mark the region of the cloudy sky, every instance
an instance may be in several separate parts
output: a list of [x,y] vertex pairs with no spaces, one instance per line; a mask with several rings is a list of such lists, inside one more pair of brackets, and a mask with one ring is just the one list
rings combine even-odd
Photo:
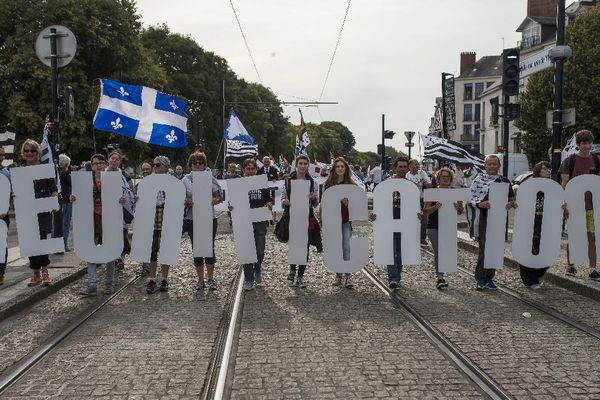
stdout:
[[[460,51],[476,51],[477,57],[500,54],[503,47],[514,47],[521,36],[514,31],[525,17],[527,0],[352,0],[332,68],[321,101],[339,101],[339,105],[302,108],[306,122],[320,123],[323,119],[340,121],[352,130],[357,140],[357,149],[375,151],[381,136],[381,114],[386,114],[386,128],[398,133],[388,144],[404,151],[404,131],[419,131],[427,134],[436,96],[441,96],[441,72],[459,73]],[[319,100],[346,9],[349,0],[232,0],[263,83],[286,102],[300,99]],[[191,36],[205,49],[224,57],[239,77],[258,83],[258,77],[244,43],[229,0],[177,0],[169,9],[162,0],[138,0],[138,11],[146,26],[165,23],[175,32]],[[283,108],[292,123],[299,124],[298,106],[288,106]]]

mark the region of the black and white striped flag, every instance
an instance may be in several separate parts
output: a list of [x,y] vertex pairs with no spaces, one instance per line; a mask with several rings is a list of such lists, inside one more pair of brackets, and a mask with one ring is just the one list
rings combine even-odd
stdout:
[[52,134],[53,124],[47,117],[43,132],[43,136],[42,140],[40,144],[41,156],[40,161],[42,164],[53,163],[53,156],[51,147],[49,141],[48,136]]
[[12,165],[14,162],[14,150],[16,133],[6,130],[2,131],[4,132],[0,132],[0,147],[4,147],[3,148],[5,152],[5,156],[2,163],[2,167],[6,167]]
[[234,140],[226,140],[226,144],[227,148],[226,157],[241,157],[254,156],[258,154],[258,146],[254,144],[247,143],[242,141]]
[[460,143],[442,138],[428,135],[421,135],[424,151],[423,157],[447,161],[463,165],[472,165],[480,169],[484,169],[485,158],[482,154],[463,147]]

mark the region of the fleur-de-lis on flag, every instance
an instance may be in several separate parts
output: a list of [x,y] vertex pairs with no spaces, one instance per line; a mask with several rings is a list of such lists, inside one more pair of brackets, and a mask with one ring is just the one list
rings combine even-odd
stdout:
[[119,93],[123,96],[129,96],[129,93],[126,91],[125,90],[123,86],[120,86],[119,91],[118,89],[118,93]]
[[175,102],[173,98],[170,103],[171,108],[175,111],[176,110],[179,108]]
[[172,129],[170,133],[166,135],[166,139],[170,142],[168,143],[172,143],[177,140],[177,136],[175,135],[175,131],[173,130]]
[[124,126],[120,123],[120,119],[118,116],[115,121],[111,121],[111,125],[114,130],[117,130],[123,127]]

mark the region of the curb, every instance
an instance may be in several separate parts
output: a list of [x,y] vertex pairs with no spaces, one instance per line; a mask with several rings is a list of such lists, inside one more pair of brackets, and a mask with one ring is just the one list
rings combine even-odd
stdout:
[[61,289],[84,276],[87,270],[85,263],[80,263],[75,272],[62,274],[49,286],[31,289],[26,291],[6,303],[4,308],[0,310],[0,321],[15,315],[27,308],[57,292]]
[[[544,280],[555,285],[596,301],[600,301],[600,286],[597,288],[593,286],[585,284],[582,280],[575,278],[570,278],[548,270],[544,276]],[[476,244],[467,242],[462,239],[458,238],[458,247],[468,251],[478,253],[478,247]],[[504,256],[504,264],[510,268],[519,269],[519,264],[514,259]]]

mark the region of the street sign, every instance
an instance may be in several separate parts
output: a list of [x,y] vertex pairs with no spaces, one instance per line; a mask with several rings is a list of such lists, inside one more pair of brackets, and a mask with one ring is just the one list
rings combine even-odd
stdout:
[[405,147],[414,147],[415,143],[411,142],[406,142],[405,145]]
[[[576,121],[576,108],[570,108],[562,111],[562,126],[564,127],[571,126],[575,125]],[[551,130],[553,127],[553,110],[548,110],[546,116],[547,128]]]
[[72,31],[65,27],[60,25],[52,25],[43,29],[39,34],[36,40],[35,47],[36,54],[42,63],[51,68],[51,43],[52,29],[56,29],[57,63],[57,67],[61,68],[69,64],[75,56],[77,46],[77,42],[75,36]]
[[409,142],[412,141],[413,136],[414,138],[415,132],[413,131],[405,131],[404,134],[407,139]]
[[550,48],[545,48],[533,54],[521,58],[519,65],[520,73],[520,78],[521,80],[527,76],[551,67],[553,65],[549,55]]

